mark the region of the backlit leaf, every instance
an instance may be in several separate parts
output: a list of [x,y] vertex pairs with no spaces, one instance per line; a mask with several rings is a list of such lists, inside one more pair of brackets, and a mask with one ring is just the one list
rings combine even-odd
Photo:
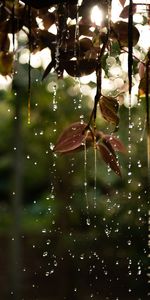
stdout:
[[42,80],[44,80],[50,72],[53,67],[55,67],[55,61],[52,60],[48,65],[44,71],[42,78]]
[[108,166],[119,176],[121,176],[121,172],[117,159],[116,161],[116,157],[111,153],[107,147],[102,144],[98,144],[98,146],[97,147],[103,159]]
[[119,0],[120,4],[124,7],[124,5],[126,1],[127,0]]
[[[112,25],[112,33],[111,31],[112,38],[117,39],[122,47],[128,47],[128,23],[123,21],[118,21]],[[133,45],[134,47],[137,43],[139,39],[140,34],[139,33],[138,29],[134,26],[132,26],[133,38]]]
[[126,147],[124,145],[116,136],[112,135],[104,135],[103,137],[103,141],[107,146],[107,148],[110,143],[111,145],[114,150],[114,151],[118,151],[124,153],[128,152],[127,151]]
[[118,113],[119,105],[117,99],[113,98],[114,97],[109,97],[101,96],[100,101],[99,99],[100,110],[103,117],[105,119],[109,122],[113,123],[116,127],[119,123],[119,118],[117,114]]
[[86,133],[84,133],[85,127],[86,129],[87,124],[83,123],[82,125],[80,122],[77,122],[72,124],[66,129],[65,129],[58,139],[54,148],[54,151],[60,153],[66,153],[74,150],[79,148],[82,144],[86,137]]
[[[126,19],[124,18],[128,18],[129,10],[129,5],[127,6],[125,6],[120,15],[120,17]],[[133,4],[132,7],[132,14],[136,13],[136,9],[137,5],[135,4]]]
[[95,71],[97,63],[95,59],[84,59],[80,60],[76,60],[64,61],[64,62],[63,66],[67,73],[71,76],[75,77],[79,77],[91,74],[92,73]]

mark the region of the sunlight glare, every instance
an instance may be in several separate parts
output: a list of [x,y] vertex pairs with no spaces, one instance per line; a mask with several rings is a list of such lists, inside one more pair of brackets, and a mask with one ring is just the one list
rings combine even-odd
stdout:
[[97,5],[93,7],[91,13],[91,21],[94,23],[96,24],[94,25],[101,26],[103,19],[104,16],[103,15],[102,9],[101,11]]

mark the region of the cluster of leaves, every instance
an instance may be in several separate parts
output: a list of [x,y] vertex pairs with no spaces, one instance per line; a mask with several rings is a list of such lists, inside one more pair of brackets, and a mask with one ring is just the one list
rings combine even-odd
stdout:
[[[10,1],[6,0],[2,0],[0,8],[0,73],[5,76],[13,74],[13,68],[14,52],[10,52],[10,43],[8,35],[11,33],[14,41],[14,35],[23,30],[28,38],[28,46],[31,53],[35,53],[47,47],[51,50],[51,60],[44,72],[43,79],[54,69],[60,79],[62,77],[65,70],[70,76],[79,77],[91,74],[95,71],[97,75],[97,92],[95,98],[94,106],[89,123],[86,126],[90,133],[86,134],[86,139],[97,140],[97,133],[95,133],[97,104],[99,103],[101,113],[105,120],[114,124],[117,129],[119,122],[118,112],[119,106],[118,99],[111,97],[105,97],[101,92],[101,79],[102,61],[104,56],[109,50],[114,42],[117,43],[121,51],[128,46],[129,56],[129,87],[132,85],[131,79],[132,57],[132,46],[136,45],[139,39],[139,32],[132,22],[119,21],[115,23],[107,18],[111,3],[111,1],[83,0],[79,7],[77,0],[72,1],[46,0],[42,1],[38,0],[25,0],[21,1],[15,0]],[[105,143],[96,146],[101,153],[103,158],[110,166],[114,171],[120,175],[120,171],[116,161],[115,152],[116,149],[112,143]],[[98,5],[104,11],[105,17],[103,23],[100,27],[92,23],[90,19],[90,11],[93,5]],[[122,18],[126,18],[130,15],[130,20],[136,11],[137,4],[133,4],[129,6],[124,7],[125,1],[120,1],[123,8],[121,15]],[[60,151],[60,141],[67,136],[65,130],[55,148],[59,152],[68,152],[72,149],[66,149],[65,140],[61,147],[64,143],[64,151]],[[79,147],[85,138],[85,134],[80,133],[80,137],[74,149],[74,136],[72,136],[72,144],[73,150]],[[49,32],[49,29],[54,23],[57,28],[57,34]],[[44,29],[40,29],[37,18],[41,19]],[[81,18],[74,25],[72,22],[73,19],[77,19],[77,16]],[[104,141],[104,134],[98,132],[98,136]],[[72,124],[67,131],[71,133]],[[82,125],[79,126],[80,131],[83,131]],[[131,31],[132,42],[129,38]],[[90,29],[94,26],[94,32]]]
[[77,123],[72,124],[65,130],[63,132],[59,138],[55,146],[54,151],[58,153],[64,154],[71,153],[74,151],[77,151],[84,150],[86,144],[86,147],[93,147],[100,152],[101,155],[103,159],[109,166],[117,175],[121,176],[121,172],[120,169],[119,164],[116,157],[115,150],[118,151],[125,153],[126,149],[119,139],[118,139],[113,135],[107,135],[105,134],[101,131],[97,131],[93,132],[92,128],[90,128],[88,124],[84,123],[77,122]]

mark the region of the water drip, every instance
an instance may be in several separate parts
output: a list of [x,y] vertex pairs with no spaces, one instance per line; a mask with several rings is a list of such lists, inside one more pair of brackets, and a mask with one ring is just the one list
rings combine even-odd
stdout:
[[89,203],[88,198],[87,183],[87,151],[86,142],[85,140],[84,147],[84,192],[86,207],[86,212],[87,216],[86,221],[87,226],[90,226],[90,222],[89,211]]

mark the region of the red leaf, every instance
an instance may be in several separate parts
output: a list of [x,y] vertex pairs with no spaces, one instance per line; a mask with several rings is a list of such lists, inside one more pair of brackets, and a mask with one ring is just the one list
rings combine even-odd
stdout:
[[99,101],[100,110],[103,117],[104,118],[109,122],[113,123],[116,126],[118,126],[119,122],[119,118],[117,114],[119,106],[118,102],[115,98],[111,97],[108,97],[102,96],[101,97]]
[[101,144],[100,144],[96,146],[98,147],[98,148],[102,157],[105,162],[117,175],[121,177],[121,173],[120,168],[115,156],[111,153],[107,147]]
[[124,5],[126,1],[127,0],[119,0],[120,4],[124,7]]
[[58,140],[54,148],[54,151],[60,153],[66,153],[74,150],[79,148],[82,144],[83,142],[86,138],[86,132],[84,135],[84,129],[86,128],[87,124],[83,123],[82,125],[80,122],[77,122],[72,124],[66,129],[65,129],[58,139]]
[[[125,6],[120,15],[120,17],[124,19],[128,18],[129,12],[129,5],[127,6]],[[134,4],[132,6],[132,12],[133,14],[136,13],[136,6],[138,5]]]
[[127,151],[125,146],[124,145],[118,138],[113,135],[104,135],[103,140],[104,143],[106,143],[107,148],[109,143],[110,145],[111,143],[112,148],[116,151],[123,152],[121,153],[126,153],[126,151]]

